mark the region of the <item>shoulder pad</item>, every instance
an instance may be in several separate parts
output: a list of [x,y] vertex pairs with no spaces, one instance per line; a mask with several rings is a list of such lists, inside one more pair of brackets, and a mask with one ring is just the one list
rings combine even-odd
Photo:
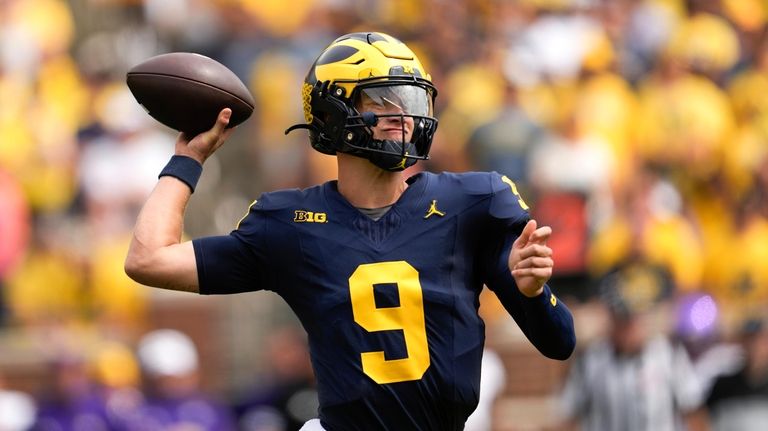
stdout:
[[285,189],[287,190],[282,190],[264,193],[257,200],[254,209],[266,211],[283,209],[287,207],[294,206],[296,203],[301,201],[303,193],[300,189]]
[[239,221],[236,226],[237,230],[249,229],[256,221],[259,217],[259,214],[264,215],[268,213],[276,212],[287,209],[292,210],[299,207],[309,199],[317,198],[320,188],[316,186],[305,190],[297,189],[287,189],[264,193],[256,200],[252,202],[244,216]]
[[267,211],[279,210],[287,208],[292,208],[306,203],[310,199],[316,198],[319,195],[320,189],[319,185],[302,190],[297,188],[293,189],[287,189],[264,193],[256,202],[253,208],[258,210]]
[[497,219],[506,219],[513,223],[523,220],[527,220],[529,216],[527,211],[528,207],[519,195],[516,185],[506,177],[494,172],[468,172],[464,173],[443,173],[436,176],[442,187],[457,195],[461,193],[468,202],[477,202],[483,200],[488,200],[488,214]]
[[490,174],[490,185],[493,195],[489,209],[490,214],[494,217],[500,219],[513,219],[517,220],[530,218],[528,211],[529,207],[520,195],[514,182],[507,177],[494,172]]
[[484,172],[446,173],[439,175],[441,180],[452,184],[449,185],[456,187],[470,195],[488,195],[492,194],[490,173]]

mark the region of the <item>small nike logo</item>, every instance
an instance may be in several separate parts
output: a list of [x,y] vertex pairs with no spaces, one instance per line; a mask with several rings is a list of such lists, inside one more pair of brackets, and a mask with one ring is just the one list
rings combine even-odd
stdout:
[[427,212],[427,213],[424,217],[424,219],[426,219],[433,215],[436,215],[441,217],[445,216],[445,213],[437,209],[436,204],[437,200],[432,200],[430,207]]

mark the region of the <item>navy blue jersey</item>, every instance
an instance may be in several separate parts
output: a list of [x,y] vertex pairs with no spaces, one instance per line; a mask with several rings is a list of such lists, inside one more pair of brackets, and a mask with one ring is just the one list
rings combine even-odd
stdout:
[[308,333],[311,357],[318,384],[321,423],[327,430],[460,430],[478,402],[480,368],[485,326],[478,314],[479,296],[484,284],[492,289],[531,341],[546,356],[565,359],[573,349],[574,339],[571,312],[545,288],[543,296],[524,298],[515,285],[507,264],[510,247],[528,220],[528,214],[511,181],[494,173],[437,174],[421,173],[410,178],[404,194],[380,220],[374,221],[349,204],[338,192],[335,181],[304,190],[288,190],[264,194],[230,235],[194,240],[201,294],[221,294],[263,290],[275,291],[290,305]]

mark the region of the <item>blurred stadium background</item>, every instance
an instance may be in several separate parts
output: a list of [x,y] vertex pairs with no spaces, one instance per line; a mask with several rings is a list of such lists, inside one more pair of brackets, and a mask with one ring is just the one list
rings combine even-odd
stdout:
[[[555,229],[556,276],[551,285],[574,310],[580,347],[606,332],[606,317],[599,300],[606,274],[620,273],[622,293],[630,304],[651,304],[656,331],[699,346],[729,341],[746,317],[765,315],[768,293],[768,103],[768,2],[761,0],[292,0],[0,0],[0,390],[24,392],[37,399],[49,389],[62,363],[82,363],[84,379],[103,386],[139,385],[137,343],[151,329],[174,328],[190,336],[199,351],[201,389],[231,404],[275,373],[289,347],[276,347],[274,334],[295,327],[296,321],[275,295],[264,293],[207,298],[140,287],[124,276],[122,265],[135,216],[172,151],[175,133],[155,123],[134,101],[123,82],[127,69],[150,56],[171,51],[194,51],[225,63],[249,86],[258,103],[253,116],[209,162],[186,215],[186,234],[190,237],[228,233],[259,193],[281,187],[303,187],[334,177],[334,159],[312,152],[301,132],[283,136],[285,128],[301,120],[300,84],[315,55],[338,35],[359,30],[385,31],[405,41],[420,55],[439,90],[437,112],[440,124],[427,170],[496,170],[514,179],[537,219]],[[557,430],[554,401],[569,364],[540,359],[492,297],[483,297],[482,309],[488,326],[488,342],[505,364],[506,382],[493,413],[494,430]]]

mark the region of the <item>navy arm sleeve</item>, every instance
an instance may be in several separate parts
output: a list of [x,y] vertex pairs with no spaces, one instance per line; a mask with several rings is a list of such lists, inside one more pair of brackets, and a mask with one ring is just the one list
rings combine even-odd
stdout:
[[494,221],[489,224],[495,227],[487,238],[498,238],[495,243],[488,244],[486,258],[487,270],[486,285],[493,291],[533,345],[545,356],[554,359],[565,360],[573,353],[576,339],[572,314],[565,304],[552,293],[549,286],[545,285],[542,294],[532,298],[528,298],[520,292],[508,267],[508,259],[512,245],[529,219],[525,205],[509,180],[503,181],[497,173],[491,176],[494,194],[491,200],[489,212]]

